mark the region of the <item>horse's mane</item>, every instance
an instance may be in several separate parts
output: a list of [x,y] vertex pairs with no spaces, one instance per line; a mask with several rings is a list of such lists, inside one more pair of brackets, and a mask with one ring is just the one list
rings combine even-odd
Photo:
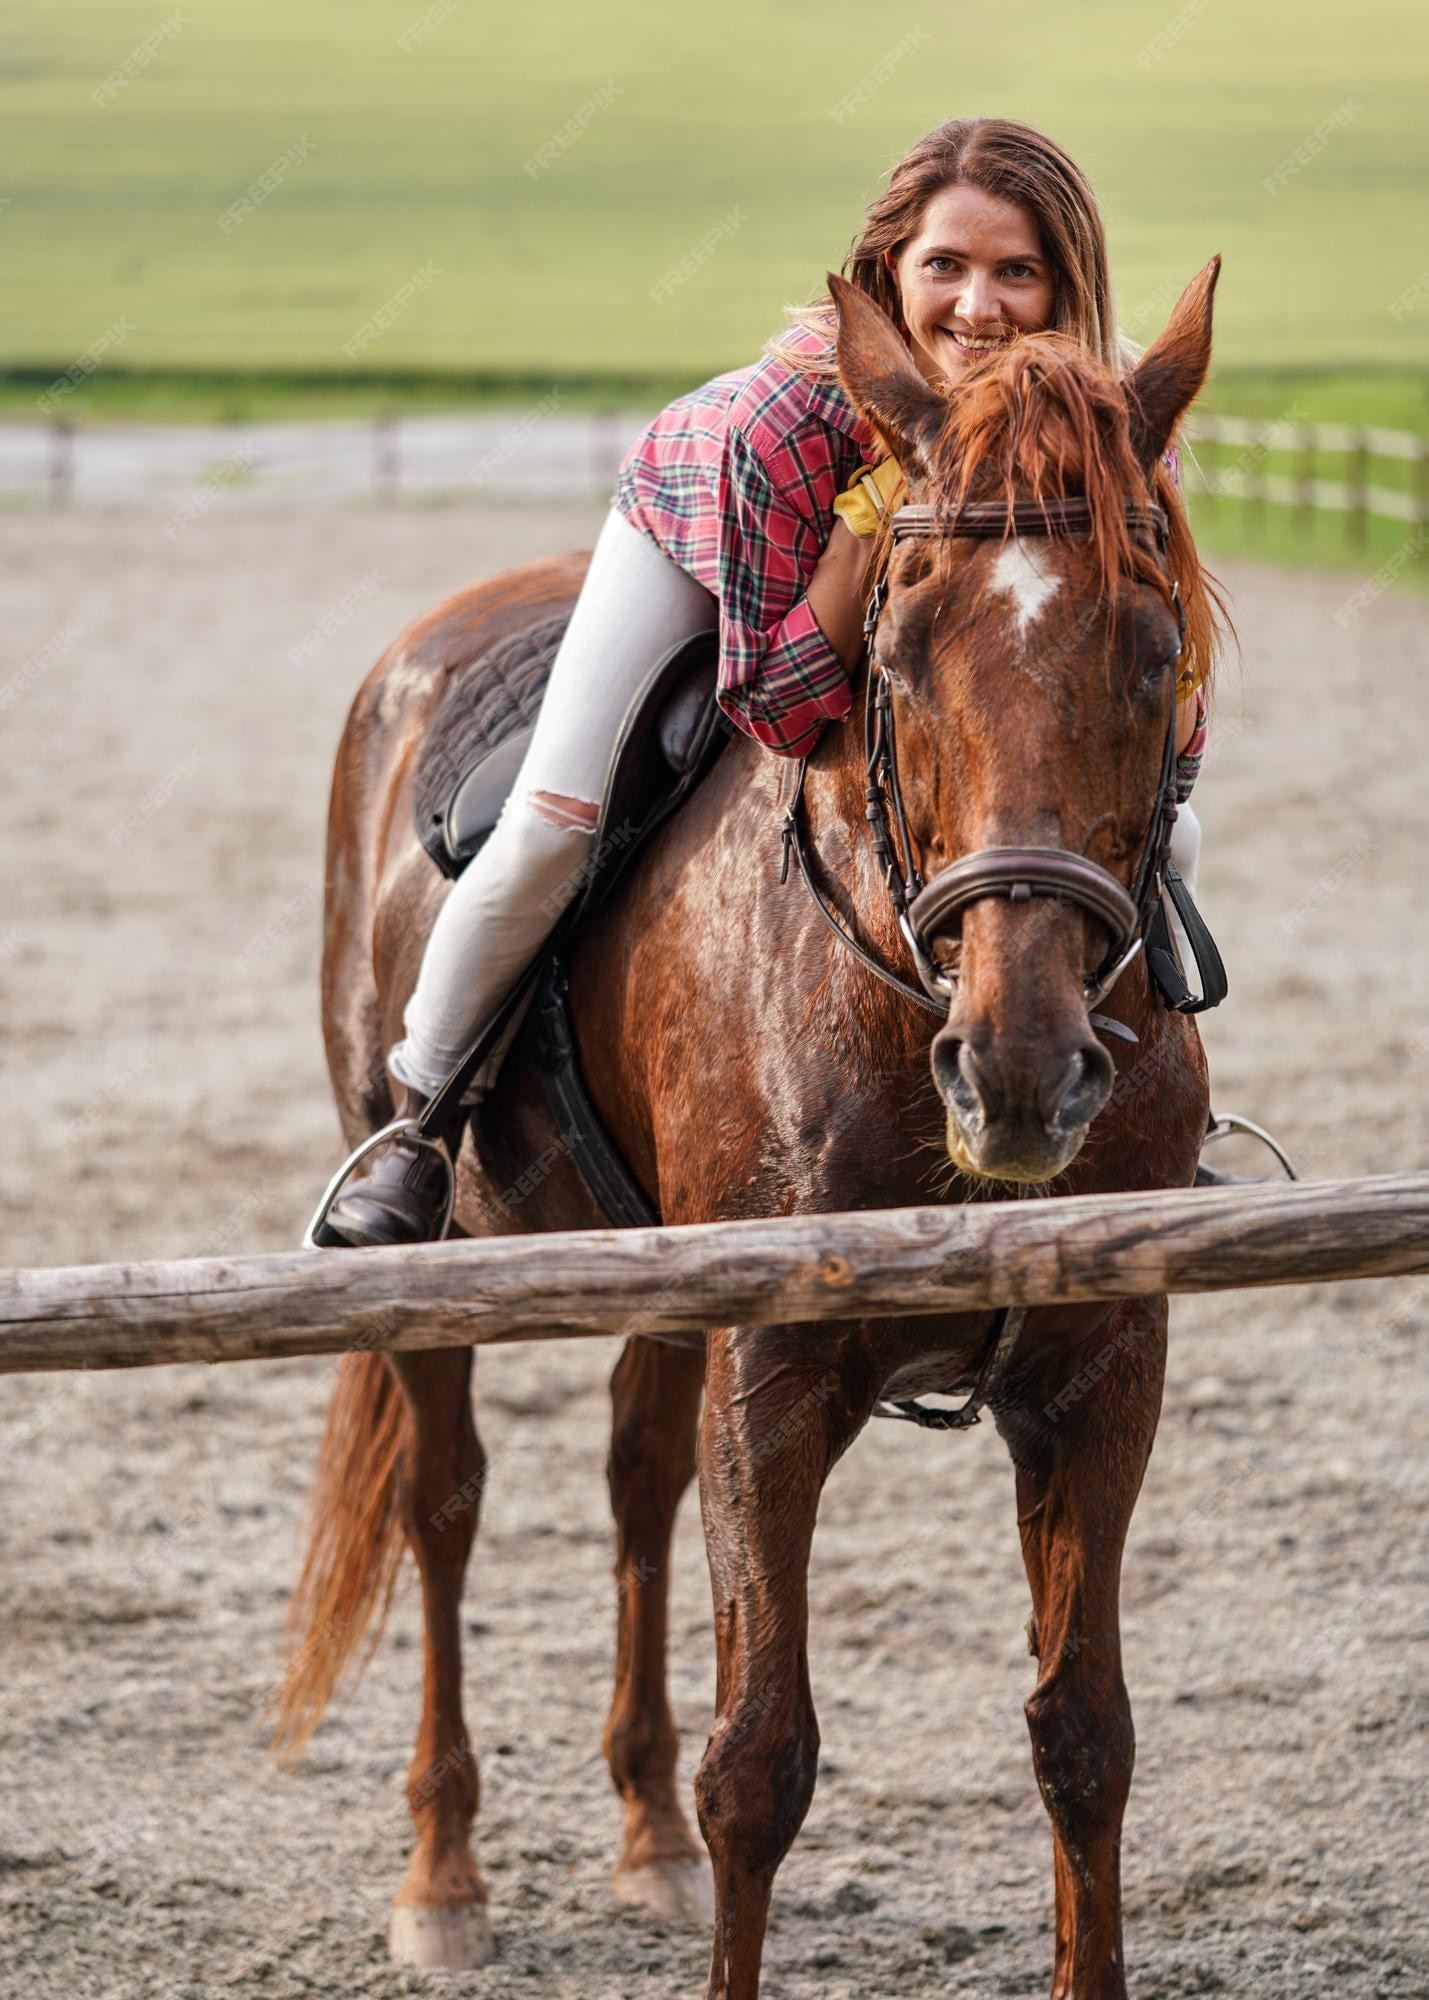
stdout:
[[[949,398],[943,423],[926,455],[929,476],[925,498],[936,507],[954,509],[969,500],[1085,496],[1092,515],[1091,543],[1098,581],[1113,627],[1127,578],[1139,578],[1170,597],[1161,565],[1126,527],[1125,502],[1143,497],[1146,483],[1132,447],[1123,382],[1070,335],[1042,332],[1021,336],[1003,353],[977,366]],[[1223,637],[1233,629],[1224,595],[1199,560],[1177,483],[1163,460],[1154,469],[1153,494],[1170,521],[1166,566],[1179,583],[1186,624],[1184,666],[1203,677],[1208,696]],[[952,538],[934,537],[930,546],[936,573],[955,558]]]

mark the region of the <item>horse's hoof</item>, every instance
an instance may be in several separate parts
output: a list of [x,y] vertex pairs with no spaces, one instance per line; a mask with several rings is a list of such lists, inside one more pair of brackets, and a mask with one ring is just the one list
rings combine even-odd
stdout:
[[392,1909],[389,1936],[390,1956],[397,1963],[432,1972],[458,1972],[482,1966],[494,1956],[494,1940],[485,1905],[479,1903],[448,1907],[396,1903]]
[[664,1921],[678,1926],[708,1928],[713,1926],[715,1909],[712,1869],[707,1858],[702,1856],[685,1861],[660,1861],[633,1868],[617,1870],[614,1877],[615,1892],[621,1900],[646,1907]]

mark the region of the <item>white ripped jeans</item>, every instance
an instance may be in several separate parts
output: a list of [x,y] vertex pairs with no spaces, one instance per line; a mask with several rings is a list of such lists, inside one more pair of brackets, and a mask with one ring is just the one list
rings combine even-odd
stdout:
[[[530,743],[497,825],[456,881],[434,924],[403,1019],[405,1037],[386,1057],[392,1075],[428,1095],[439,1088],[539,950],[566,906],[594,848],[596,820],[621,724],[634,699],[676,645],[719,626],[717,598],[612,506],[598,537],[591,562],[554,660]],[[589,808],[573,811],[558,800]]]
[[[596,542],[588,571],[554,660],[530,743],[496,827],[454,884],[434,924],[403,1019],[405,1035],[386,1056],[395,1078],[429,1096],[440,1087],[549,936],[592,854],[596,821],[621,723],[636,697],[677,644],[718,627],[718,600],[612,506]],[[1171,853],[1193,893],[1201,830],[1188,805],[1179,807]]]

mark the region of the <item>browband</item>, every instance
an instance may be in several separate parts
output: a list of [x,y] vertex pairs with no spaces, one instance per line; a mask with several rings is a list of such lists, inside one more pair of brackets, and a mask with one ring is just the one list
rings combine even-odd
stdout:
[[[1009,504],[1000,500],[967,503],[953,511],[928,504],[905,503],[894,512],[892,530],[895,539],[946,534],[976,538],[1000,538],[1008,534],[1073,534],[1089,532],[1093,524],[1092,507],[1083,495],[1042,499],[1017,499]],[[1121,508],[1128,528],[1149,528],[1163,548],[1170,530],[1166,511],[1157,503],[1128,502]]]

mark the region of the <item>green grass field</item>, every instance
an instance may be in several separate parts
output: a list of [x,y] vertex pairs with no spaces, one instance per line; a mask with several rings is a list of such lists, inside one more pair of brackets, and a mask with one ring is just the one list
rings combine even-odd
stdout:
[[[176,16],[165,0],[11,0],[0,36],[0,236],[6,279],[0,362],[21,394],[119,327],[104,366],[153,378],[189,375],[188,404],[217,376],[373,376],[413,382],[456,373],[498,392],[505,381],[695,380],[744,360],[841,257],[886,168],[919,133],[954,113],[1001,112],[1044,126],[1084,164],[1106,209],[1123,324],[1140,339],[1156,333],[1177,291],[1215,250],[1225,257],[1218,316],[1220,370],[1337,369],[1346,382],[1395,383],[1390,400],[1422,409],[1429,303],[1393,310],[1429,265],[1423,194],[1429,179],[1429,31],[1420,0],[1364,0],[1352,9],[1196,0],[1162,11],[1122,0],[1077,11],[1039,0],[994,9],[870,8],[839,0],[728,0],[718,7],[491,10],[472,0],[414,0],[199,0]],[[344,345],[418,273],[426,276],[387,328],[351,357]],[[225,231],[218,218],[285,155],[290,163],[275,189]],[[1262,184],[1320,126],[1324,143],[1271,194]],[[889,79],[849,99],[883,58]],[[694,268],[662,285],[692,251]]]
[[[1428,26],[1420,0],[1365,0],[1353,10],[1197,0],[1163,11],[1119,0],[1078,11],[1041,0],[983,10],[870,9],[835,0],[658,10],[617,0],[591,15],[570,6],[493,15],[468,0],[307,0],[202,0],[176,13],[161,0],[12,0],[0,38],[0,242],[7,285],[0,327],[0,414],[29,415],[54,379],[101,345],[99,364],[63,404],[76,420],[335,416],[534,400],[557,388],[567,408],[653,409],[687,386],[745,360],[841,259],[888,167],[916,137],[948,115],[1000,112],[1043,126],[1085,166],[1106,213],[1122,325],[1143,342],[1155,337],[1181,287],[1216,250],[1224,257],[1209,408],[1252,416],[1369,423],[1429,433]],[[1276,559],[1373,565],[1404,542],[1403,526],[1380,521],[1357,552],[1333,515],[1302,539],[1285,513],[1198,501],[1197,532],[1213,551],[1257,547]]]

